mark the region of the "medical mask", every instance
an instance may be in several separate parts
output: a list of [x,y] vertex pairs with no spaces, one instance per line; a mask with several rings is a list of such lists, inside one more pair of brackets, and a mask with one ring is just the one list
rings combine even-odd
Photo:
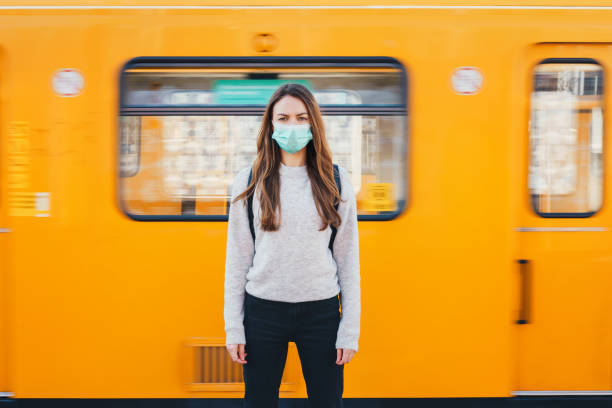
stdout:
[[289,153],[294,154],[303,148],[312,139],[312,135],[309,124],[290,125],[277,122],[273,122],[274,130],[272,137],[278,144],[281,148]]

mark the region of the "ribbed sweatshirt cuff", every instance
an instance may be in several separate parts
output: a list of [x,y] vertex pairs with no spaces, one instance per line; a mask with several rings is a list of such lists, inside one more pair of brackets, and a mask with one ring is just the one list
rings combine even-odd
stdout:
[[244,328],[234,328],[236,329],[232,329],[226,330],[226,344],[246,344],[245,337]]
[[336,341],[335,347],[338,349],[342,348],[345,349],[351,349],[357,351],[358,351],[358,339],[353,337],[341,338],[343,337],[338,337]]

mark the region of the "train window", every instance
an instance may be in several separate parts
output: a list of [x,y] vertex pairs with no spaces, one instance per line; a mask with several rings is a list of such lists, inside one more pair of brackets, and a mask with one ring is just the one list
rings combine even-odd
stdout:
[[301,83],[312,91],[322,111],[327,137],[335,162],[346,168],[350,175],[357,198],[359,220],[388,220],[398,215],[405,206],[406,179],[407,77],[401,64],[395,59],[382,57],[362,58],[302,58],[296,57],[274,58],[148,58],[131,59],[122,69],[120,82],[119,201],[124,213],[137,220],[226,220],[232,181],[239,170],[252,164],[256,154],[256,138],[266,104],[274,90],[286,82]]
[[588,217],[597,212],[602,206],[603,174],[602,168],[603,122],[603,67],[593,59],[547,59],[537,65],[534,72],[531,99],[529,177],[528,185],[533,208],[541,217]]

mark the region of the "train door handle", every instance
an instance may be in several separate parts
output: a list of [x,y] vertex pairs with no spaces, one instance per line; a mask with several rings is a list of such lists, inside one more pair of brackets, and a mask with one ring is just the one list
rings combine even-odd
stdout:
[[8,228],[0,228],[0,233],[8,233],[12,231]]
[[516,321],[517,324],[526,324],[531,323],[531,308],[532,286],[532,278],[531,265],[528,259],[518,259],[520,278],[520,303],[518,319]]

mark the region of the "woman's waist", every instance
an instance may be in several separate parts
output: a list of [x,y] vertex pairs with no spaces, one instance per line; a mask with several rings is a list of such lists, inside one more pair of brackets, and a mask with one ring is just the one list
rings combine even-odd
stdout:
[[298,304],[309,305],[319,305],[339,303],[339,289],[336,287],[332,288],[331,294],[323,288],[315,292],[311,291],[304,293],[284,290],[280,293],[269,288],[261,287],[254,287],[247,282],[245,293],[245,297],[250,298],[250,300],[261,303],[273,304],[279,306],[286,306]]

